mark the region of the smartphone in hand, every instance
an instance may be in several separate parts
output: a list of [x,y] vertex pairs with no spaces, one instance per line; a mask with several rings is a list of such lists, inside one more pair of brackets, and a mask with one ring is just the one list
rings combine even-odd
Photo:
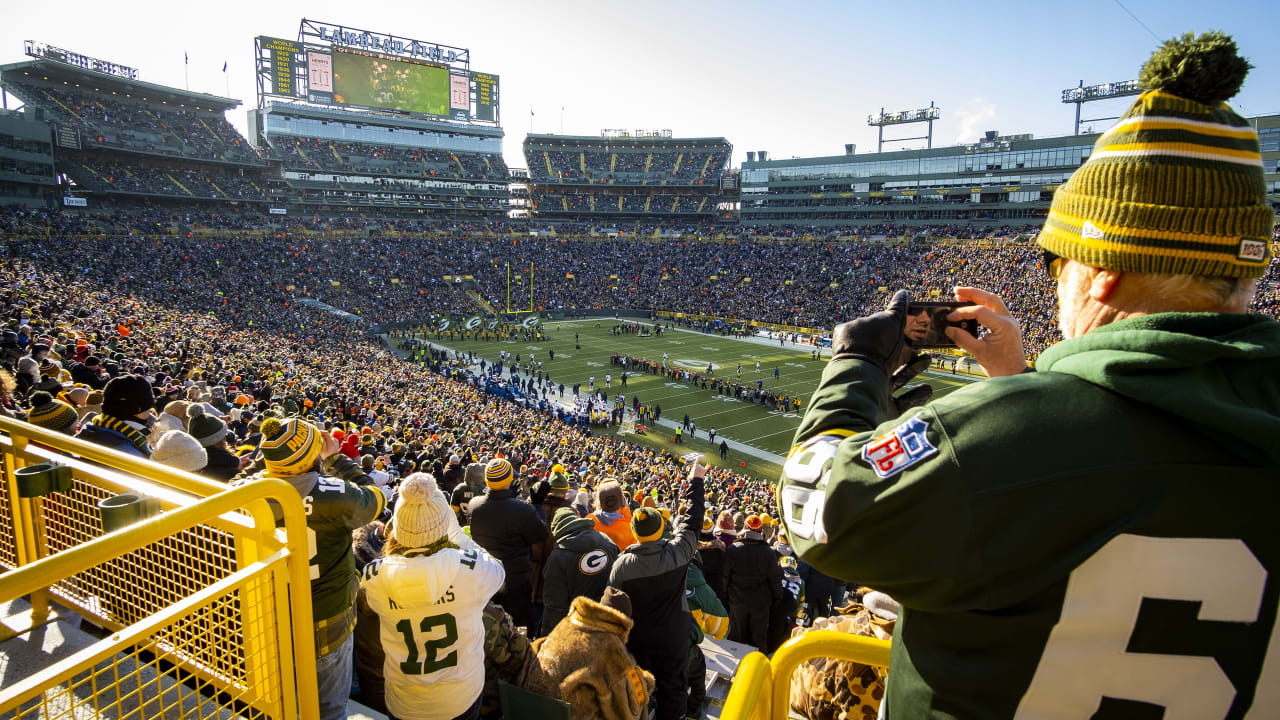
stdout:
[[945,333],[946,328],[954,326],[965,330],[975,337],[978,337],[978,321],[971,319],[953,322],[946,319],[952,312],[961,307],[975,305],[971,302],[952,301],[948,302],[911,302],[908,307],[904,333],[914,348],[924,348],[955,347],[955,343]]

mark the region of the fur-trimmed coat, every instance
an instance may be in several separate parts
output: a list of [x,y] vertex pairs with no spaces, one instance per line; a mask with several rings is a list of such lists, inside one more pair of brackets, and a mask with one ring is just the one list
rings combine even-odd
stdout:
[[534,641],[533,646],[538,667],[531,672],[526,687],[535,692],[561,699],[572,706],[572,720],[638,720],[646,714],[648,701],[655,687],[655,680],[649,672],[639,668],[626,648],[626,640],[634,622],[624,614],[585,597],[573,599],[568,619],[558,624],[548,636]]

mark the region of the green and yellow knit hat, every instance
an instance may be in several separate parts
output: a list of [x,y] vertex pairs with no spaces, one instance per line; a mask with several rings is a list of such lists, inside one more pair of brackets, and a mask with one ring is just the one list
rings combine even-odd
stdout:
[[1138,80],[1146,90],[1116,124],[1099,138],[1089,159],[1056,192],[1038,244],[1057,255],[1100,268],[1129,272],[1247,278],[1260,278],[1268,267],[1273,213],[1267,201],[1257,132],[1224,102],[1236,94],[1252,65],[1239,56],[1234,40],[1220,32],[1170,39],[1144,64]]
[[313,425],[297,418],[282,419],[268,416],[262,423],[261,430],[263,438],[260,447],[269,474],[276,477],[293,477],[310,471],[323,448],[324,440],[320,431]]
[[657,508],[641,507],[634,512],[631,521],[631,529],[638,542],[642,543],[654,541],[660,539],[664,525],[664,519],[662,513]]
[[485,468],[485,481],[487,486],[492,489],[497,490],[505,489],[509,487],[514,477],[514,471],[510,462],[504,458],[499,457],[493,459],[488,462]]
[[65,431],[73,425],[79,417],[76,410],[66,402],[54,398],[48,392],[40,391],[31,394],[31,408],[28,414],[28,422],[37,426],[58,432]]

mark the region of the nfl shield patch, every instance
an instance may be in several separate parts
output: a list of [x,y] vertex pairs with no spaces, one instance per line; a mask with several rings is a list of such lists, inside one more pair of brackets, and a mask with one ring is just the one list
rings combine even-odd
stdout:
[[927,436],[929,424],[917,415],[906,421],[890,432],[874,440],[863,448],[861,456],[872,468],[880,478],[888,478],[914,465],[937,452],[937,448],[929,443]]

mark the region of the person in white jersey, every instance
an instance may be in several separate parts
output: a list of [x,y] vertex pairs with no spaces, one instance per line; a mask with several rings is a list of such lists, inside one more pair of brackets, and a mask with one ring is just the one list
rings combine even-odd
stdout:
[[386,705],[391,720],[474,720],[478,718],[484,681],[483,609],[505,580],[504,566],[463,532],[444,495],[431,475],[416,472],[402,483],[392,525],[382,556],[365,567],[361,580],[370,607],[379,615]]

